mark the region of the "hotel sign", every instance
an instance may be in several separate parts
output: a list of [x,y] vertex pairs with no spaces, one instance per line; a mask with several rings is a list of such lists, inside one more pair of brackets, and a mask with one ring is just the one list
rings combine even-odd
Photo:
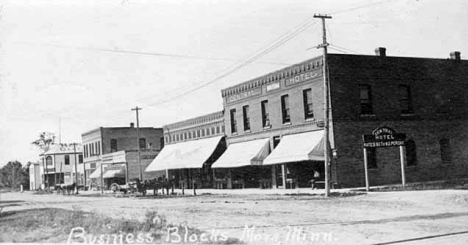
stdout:
[[406,134],[397,133],[392,129],[388,127],[382,127],[375,129],[372,133],[372,135],[363,135],[363,147],[371,148],[378,147],[404,146],[406,137]]
[[286,86],[295,85],[293,84],[301,83],[316,77],[318,76],[318,72],[306,72],[289,78],[283,79],[281,80],[285,80],[285,82]]

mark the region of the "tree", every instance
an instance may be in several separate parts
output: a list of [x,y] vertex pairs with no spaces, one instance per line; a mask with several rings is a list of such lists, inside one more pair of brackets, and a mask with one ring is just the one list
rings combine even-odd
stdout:
[[27,171],[23,168],[21,163],[17,161],[11,161],[6,165],[0,169],[0,181],[2,186],[6,187],[15,188],[19,188],[19,185],[23,184],[24,186],[27,182],[27,185],[29,185],[29,171]]
[[[44,153],[48,151],[51,145],[53,145],[55,142],[55,137],[54,133],[50,132],[43,132],[39,134],[39,139],[36,140],[30,143],[41,149],[42,153]],[[45,175],[48,174],[47,168],[44,165],[44,161],[43,163],[43,168],[45,172]],[[46,178],[43,179],[44,183],[48,183],[48,181],[46,182]]]
[[39,139],[36,140],[30,143],[36,146],[42,150],[42,154],[43,153],[49,150],[50,146],[50,145],[54,144],[55,140],[55,136],[54,133],[50,132],[43,132],[39,134]]

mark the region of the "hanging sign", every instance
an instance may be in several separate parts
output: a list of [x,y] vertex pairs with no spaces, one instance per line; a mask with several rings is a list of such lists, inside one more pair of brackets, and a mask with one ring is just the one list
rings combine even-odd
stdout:
[[375,129],[372,133],[372,135],[363,135],[363,147],[371,148],[378,147],[404,146],[405,141],[406,137],[406,134],[397,133],[392,129],[388,127],[382,127]]

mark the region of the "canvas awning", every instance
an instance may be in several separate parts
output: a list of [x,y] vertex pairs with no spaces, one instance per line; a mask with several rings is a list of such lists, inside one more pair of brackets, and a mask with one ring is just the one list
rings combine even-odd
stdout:
[[261,165],[263,160],[269,154],[270,150],[269,143],[269,138],[265,139],[262,139],[244,142],[236,143],[229,145],[227,149],[224,153],[212,166],[212,168],[232,168],[253,165]]
[[289,135],[282,136],[280,143],[277,146],[268,157],[267,156],[263,162],[263,165],[270,165],[277,164],[310,160],[320,161],[324,161],[324,145],[323,140],[324,132],[325,131],[321,130],[309,132]]
[[103,175],[103,178],[125,178],[125,168],[123,167],[118,167],[120,168],[115,168],[107,169]]
[[101,170],[100,168],[96,168],[94,172],[88,177],[91,178],[100,178],[101,176]]
[[146,169],[145,172],[156,171],[171,169],[197,168],[201,168],[213,153],[218,145],[223,136],[213,137],[204,139],[188,141],[179,143],[166,145]]

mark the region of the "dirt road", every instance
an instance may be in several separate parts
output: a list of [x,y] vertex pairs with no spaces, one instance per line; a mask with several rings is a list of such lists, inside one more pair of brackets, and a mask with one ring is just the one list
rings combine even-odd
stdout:
[[238,192],[234,194],[207,194],[195,196],[128,198],[89,196],[34,195],[30,193],[3,193],[0,197],[0,205],[4,207],[4,211],[48,207],[93,211],[115,217],[122,217],[134,219],[142,219],[147,210],[156,210],[161,214],[165,215],[168,221],[174,224],[185,224],[207,231],[222,232],[231,237],[236,237],[249,244],[414,244],[468,244],[468,191],[460,190],[436,190],[430,191],[386,192],[339,197],[326,198],[316,195],[286,195]]

